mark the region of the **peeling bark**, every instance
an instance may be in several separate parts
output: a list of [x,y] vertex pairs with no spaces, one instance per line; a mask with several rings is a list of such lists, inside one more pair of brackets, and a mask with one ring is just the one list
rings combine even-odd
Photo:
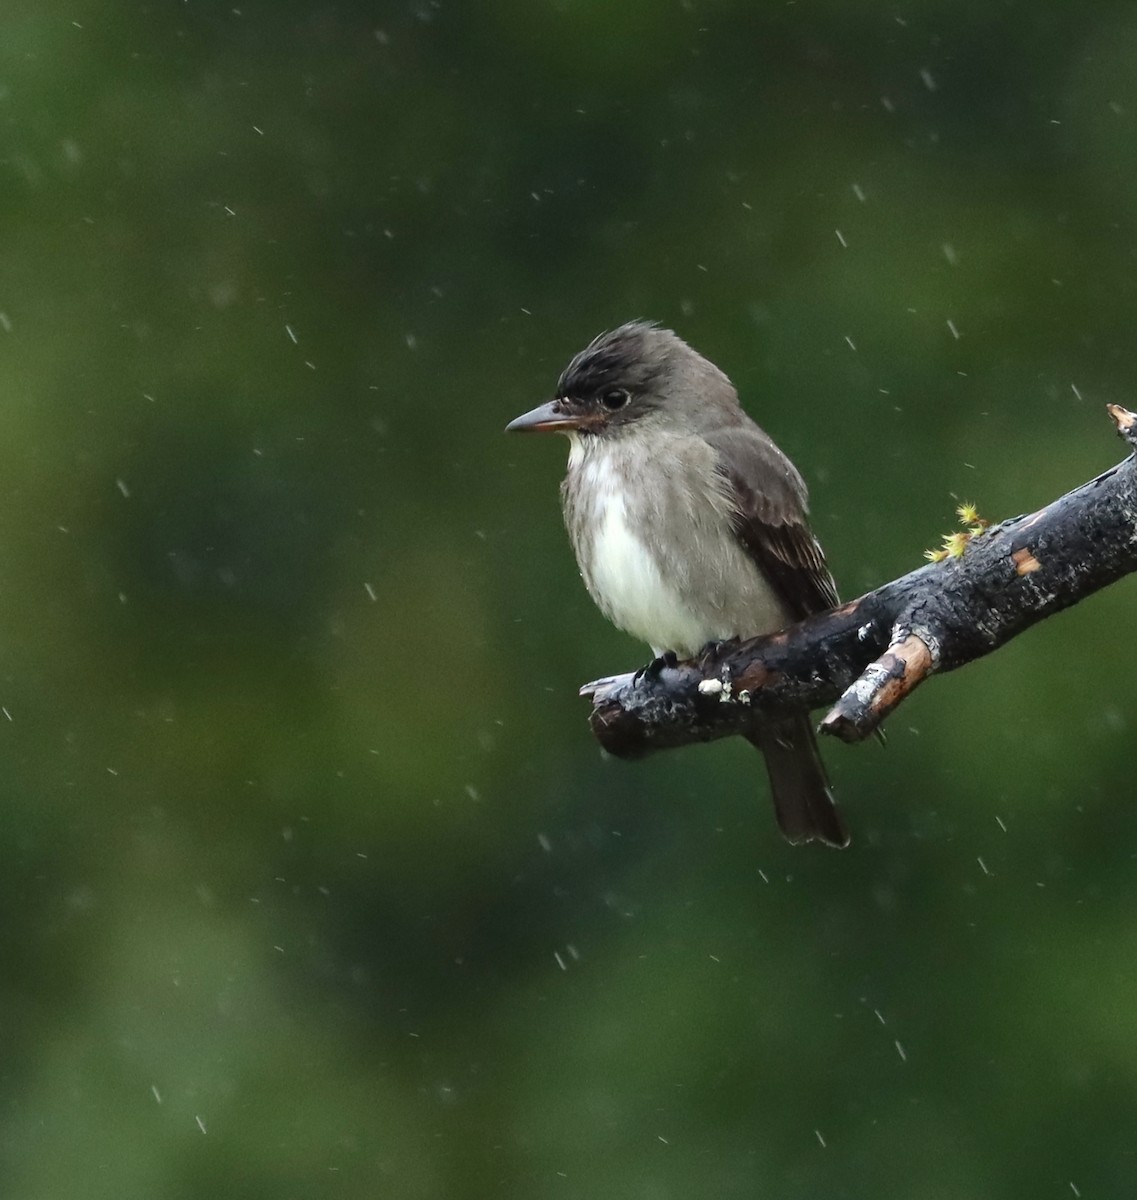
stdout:
[[[643,671],[588,683],[580,692],[592,700],[591,728],[602,745],[615,756],[629,757],[746,731],[756,711],[772,718],[833,704],[818,729],[849,742],[865,738],[931,674],[956,669],[998,648],[1032,625],[1076,603],[1137,569],[1137,457],[1132,453],[1121,463],[1034,513],[1007,520],[970,537],[959,556],[924,566],[859,598],[776,633],[742,642],[707,648],[695,661],[659,661]],[[1107,408],[1119,434],[1137,450],[1137,414],[1113,404]]]

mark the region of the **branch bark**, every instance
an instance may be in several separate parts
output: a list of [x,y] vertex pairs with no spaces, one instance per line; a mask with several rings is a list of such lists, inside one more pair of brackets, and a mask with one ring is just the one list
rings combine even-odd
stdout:
[[[961,555],[922,567],[850,602],[771,635],[707,649],[697,659],[656,664],[639,672],[596,681],[580,689],[592,702],[591,729],[604,748],[618,757],[630,757],[743,732],[757,713],[774,717],[833,704],[818,729],[850,743],[867,737],[930,674],[956,669],[998,648],[1032,625],[1076,603],[1137,569],[1137,453],[1035,513],[1010,519],[963,540]],[[1120,435],[1137,451],[1137,414],[1111,404],[1107,409]]]

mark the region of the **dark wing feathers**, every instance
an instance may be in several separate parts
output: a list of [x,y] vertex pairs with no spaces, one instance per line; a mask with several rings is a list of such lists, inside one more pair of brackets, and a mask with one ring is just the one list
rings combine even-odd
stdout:
[[793,465],[758,427],[748,422],[714,431],[704,436],[718,454],[719,467],[733,498],[733,528],[742,545],[777,590],[796,620],[835,607],[840,600],[820,546],[809,528],[805,486]]

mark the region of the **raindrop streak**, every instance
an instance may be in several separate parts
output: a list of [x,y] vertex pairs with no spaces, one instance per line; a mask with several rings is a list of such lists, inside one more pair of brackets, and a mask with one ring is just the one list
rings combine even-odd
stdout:
[[847,248],[848,243],[840,230],[836,229],[834,232],[840,244],[843,248]]
[[207,1132],[206,1127],[202,1117],[199,1115],[195,1115],[195,1121],[204,1136]]
[[298,344],[298,338],[291,325],[287,324],[284,327],[286,332],[293,344]]
[[826,1148],[827,1144],[820,1130],[816,1129],[815,1128],[814,1132],[817,1139],[819,1143],[822,1148]]

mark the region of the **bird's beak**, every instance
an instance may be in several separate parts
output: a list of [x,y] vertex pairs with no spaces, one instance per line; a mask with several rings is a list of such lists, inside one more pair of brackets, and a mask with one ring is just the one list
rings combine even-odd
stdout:
[[552,400],[512,420],[505,428],[505,432],[532,432],[555,431],[566,432],[579,429],[583,423],[579,414],[569,413],[560,400]]

